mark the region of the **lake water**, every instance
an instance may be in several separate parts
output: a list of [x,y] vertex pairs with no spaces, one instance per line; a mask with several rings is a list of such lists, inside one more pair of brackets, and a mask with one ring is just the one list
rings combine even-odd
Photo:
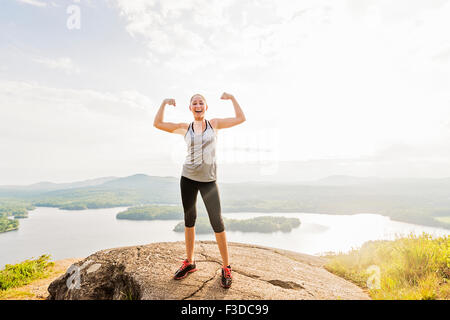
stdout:
[[[184,233],[177,233],[172,230],[179,221],[142,221],[120,220],[115,218],[117,213],[127,209],[123,207],[74,211],[45,207],[38,207],[29,213],[29,218],[21,219],[19,230],[4,233],[0,233],[0,270],[7,264],[12,264],[44,254],[51,254],[53,260],[76,257],[85,257],[99,250],[116,247],[146,244],[156,242],[168,242],[184,240]],[[275,216],[298,217],[301,222],[301,226],[288,233],[277,232],[271,234],[255,233],[227,232],[228,241],[256,244],[311,254],[319,254],[329,251],[344,252],[361,245],[368,240],[387,239],[394,239],[396,235],[405,235],[411,232],[418,234],[425,232],[438,236],[450,234],[448,230],[393,221],[386,217],[374,214],[337,215],[300,213],[229,213],[222,216],[237,219],[243,219],[266,215]],[[209,235],[197,235],[196,240],[215,240],[214,234]]]

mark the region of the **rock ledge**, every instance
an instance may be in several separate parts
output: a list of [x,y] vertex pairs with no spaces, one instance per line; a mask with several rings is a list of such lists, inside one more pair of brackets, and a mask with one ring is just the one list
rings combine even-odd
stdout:
[[174,299],[178,300],[191,299],[254,299],[258,300],[271,299],[369,299],[368,295],[359,287],[323,269],[324,259],[314,256],[261,246],[229,242],[229,250],[233,276],[233,285],[229,290],[220,287],[221,263],[219,252],[215,241],[196,241],[195,258],[198,270],[181,280],[173,280],[173,275],[185,257],[185,242],[166,242],[101,250],[71,265],[64,274],[50,284],[48,288],[50,300],[61,299],[73,300],[100,299]]

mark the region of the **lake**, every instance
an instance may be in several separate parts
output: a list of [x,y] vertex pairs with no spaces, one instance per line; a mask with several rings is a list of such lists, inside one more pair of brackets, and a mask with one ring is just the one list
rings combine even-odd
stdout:
[[[184,241],[184,233],[177,233],[172,230],[179,221],[166,221],[162,220],[146,221],[119,220],[115,218],[116,214],[127,209],[126,207],[82,210],[76,211],[45,207],[38,207],[29,213],[29,218],[20,219],[20,229],[0,234],[0,270],[7,264],[12,264],[44,254],[51,254],[53,260],[68,258],[85,257],[99,250],[116,247],[146,244],[156,242]],[[227,232],[228,241],[256,244],[316,255],[327,251],[344,252],[361,245],[368,240],[393,239],[398,235],[405,235],[411,233],[419,234],[425,232],[437,236],[450,234],[449,230],[393,221],[389,218],[376,214],[336,215],[305,213],[225,213],[223,217],[243,219],[266,215],[274,216],[297,217],[301,220],[301,226],[288,233],[277,232],[272,234],[233,232]],[[197,235],[196,240],[215,240],[214,234],[209,235]]]

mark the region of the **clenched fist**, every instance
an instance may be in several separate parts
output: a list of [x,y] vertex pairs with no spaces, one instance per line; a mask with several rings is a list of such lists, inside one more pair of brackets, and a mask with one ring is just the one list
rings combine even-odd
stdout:
[[164,102],[164,104],[168,104],[171,105],[176,106],[176,104],[175,99],[165,99]]
[[228,100],[228,99],[232,99],[233,97],[234,96],[228,93],[224,92],[221,97],[221,99]]

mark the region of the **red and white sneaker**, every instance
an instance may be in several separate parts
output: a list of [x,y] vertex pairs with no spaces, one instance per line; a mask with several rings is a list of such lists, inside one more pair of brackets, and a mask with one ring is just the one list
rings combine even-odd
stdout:
[[222,267],[222,274],[221,283],[222,287],[227,288],[229,288],[230,287],[232,283],[231,266],[229,265],[226,267]]
[[188,259],[186,259],[182,262],[182,266],[175,272],[174,279],[176,279],[176,280],[185,278],[188,274],[189,273],[191,273],[197,271],[196,265],[194,261],[194,263],[189,263]]

